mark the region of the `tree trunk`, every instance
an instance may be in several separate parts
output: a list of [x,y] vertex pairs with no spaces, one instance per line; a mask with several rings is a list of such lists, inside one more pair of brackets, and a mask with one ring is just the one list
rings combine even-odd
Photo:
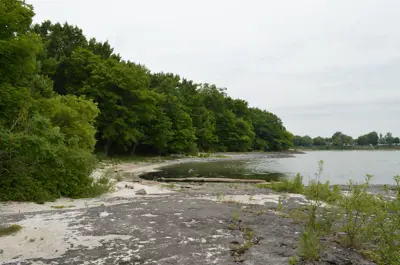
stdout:
[[109,149],[112,143],[112,141],[108,139],[104,147],[104,155],[107,156],[108,156],[109,152]]
[[131,150],[131,156],[134,156],[135,154],[136,149],[139,143],[139,141],[137,141],[133,146]]

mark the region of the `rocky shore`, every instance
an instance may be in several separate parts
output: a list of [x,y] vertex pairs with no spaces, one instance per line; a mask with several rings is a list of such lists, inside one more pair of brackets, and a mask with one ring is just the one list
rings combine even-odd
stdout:
[[[0,237],[0,264],[161,264],[203,265],[212,264],[287,265],[290,257],[296,256],[301,226],[288,217],[283,216],[277,211],[277,207],[298,208],[307,201],[302,195],[288,194],[284,196],[269,189],[258,189],[254,184],[184,183],[159,183],[139,179],[138,175],[176,163],[184,163],[181,159],[155,164],[123,164],[112,168],[108,167],[94,174],[95,178],[107,172],[112,178],[119,174],[124,178],[115,185],[114,191],[101,197],[90,199],[63,199],[41,205],[30,203],[12,203],[0,204],[0,224],[17,224],[23,227],[21,231],[11,236]],[[331,238],[324,238],[322,255],[319,261],[311,264],[374,264],[364,260],[358,252],[343,247]],[[244,247],[245,242],[251,240],[251,247]]]

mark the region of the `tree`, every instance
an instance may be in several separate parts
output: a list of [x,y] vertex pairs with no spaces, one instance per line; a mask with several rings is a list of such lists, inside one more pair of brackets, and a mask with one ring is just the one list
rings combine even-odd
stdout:
[[384,138],[385,143],[389,145],[390,146],[393,144],[394,138],[392,135],[393,134],[389,132],[387,133],[386,134]]
[[360,145],[367,145],[369,144],[369,140],[367,135],[362,135],[364,136],[359,136],[357,139],[357,144]]
[[373,131],[375,132],[371,132],[366,135],[368,140],[368,144],[375,145],[379,144],[378,143],[379,137],[377,133],[378,132]]
[[63,196],[84,196],[88,194],[92,186],[92,180],[89,176],[94,166],[94,158],[91,152],[95,143],[93,123],[98,111],[96,105],[82,98],[57,96],[52,90],[52,82],[45,76],[40,76],[40,65],[37,60],[42,46],[39,36],[31,31],[31,23],[33,15],[32,7],[19,0],[0,1],[0,70],[1,74],[0,79],[0,200],[23,200],[40,201],[54,199]]
[[293,143],[296,147],[297,146],[309,147],[313,145],[313,140],[310,136],[306,135],[307,136],[295,136],[293,139]]
[[342,148],[346,146],[350,146],[353,144],[353,140],[351,136],[348,136],[340,132],[336,132],[332,137],[332,143],[334,146]]
[[393,144],[397,144],[396,145],[400,144],[400,138],[399,137],[395,137],[393,140]]
[[313,144],[316,146],[325,146],[327,144],[326,140],[322,137],[317,137],[313,139]]

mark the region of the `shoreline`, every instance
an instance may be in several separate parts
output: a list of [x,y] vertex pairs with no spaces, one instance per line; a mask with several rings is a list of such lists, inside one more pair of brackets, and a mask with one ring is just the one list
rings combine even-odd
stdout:
[[[238,215],[246,226],[250,227],[260,241],[244,254],[240,255],[240,259],[260,262],[255,264],[278,265],[287,265],[289,257],[296,256],[301,226],[284,217],[278,210],[279,204],[287,209],[299,209],[309,202],[304,195],[277,192],[267,189],[261,189],[252,184],[238,183],[233,184],[219,183],[180,183],[169,184],[141,179],[140,175],[169,166],[185,163],[214,161],[249,158],[249,154],[240,154],[222,158],[185,158],[154,163],[126,163],[104,166],[94,171],[92,175],[95,179],[109,173],[112,180],[117,174],[122,174],[122,180],[115,183],[115,190],[95,198],[81,199],[76,200],[65,198],[43,204],[27,203],[0,203],[0,224],[17,224],[23,228],[15,235],[0,237],[0,264],[55,264],[137,264],[191,264],[195,265],[234,264],[235,258],[231,256],[230,242],[244,242],[243,234],[236,229],[232,229],[232,223]],[[355,264],[366,264],[359,253],[338,245],[334,242],[326,241],[321,263],[331,261],[341,265],[344,260],[350,260]],[[282,154],[250,154],[250,158],[282,157]],[[139,190],[145,190],[147,195],[136,195]]]

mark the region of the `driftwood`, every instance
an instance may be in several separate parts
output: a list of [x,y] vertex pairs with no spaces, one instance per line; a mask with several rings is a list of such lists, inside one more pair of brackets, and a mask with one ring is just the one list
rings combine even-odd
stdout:
[[222,178],[208,178],[194,177],[191,177],[187,178],[161,178],[157,179],[157,180],[165,182],[211,182],[230,183],[269,183],[264,180],[258,179],[242,179]]

